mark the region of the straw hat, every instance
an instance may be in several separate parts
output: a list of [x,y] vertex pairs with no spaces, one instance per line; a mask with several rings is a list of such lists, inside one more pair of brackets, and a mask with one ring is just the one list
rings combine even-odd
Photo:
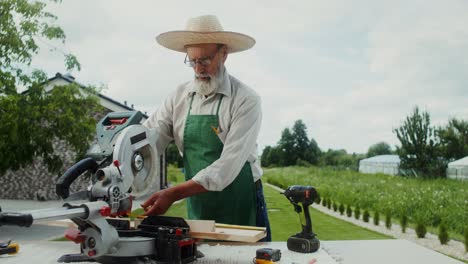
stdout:
[[163,33],[157,36],[156,39],[159,44],[169,49],[181,52],[186,52],[186,45],[212,43],[223,44],[227,45],[229,53],[240,52],[249,49],[255,45],[255,40],[250,36],[240,33],[228,31],[224,31],[217,17],[213,15],[207,15],[188,19],[185,30],[179,31],[171,31]]

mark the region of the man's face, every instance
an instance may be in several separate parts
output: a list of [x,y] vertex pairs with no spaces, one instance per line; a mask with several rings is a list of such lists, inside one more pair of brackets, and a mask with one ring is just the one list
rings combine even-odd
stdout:
[[[191,45],[187,47],[187,52],[188,58],[186,59],[197,61],[194,66],[194,70],[197,80],[205,82],[209,82],[211,80],[211,76],[216,76],[220,69],[220,65],[223,64],[227,57],[227,50],[225,46],[219,47],[218,44],[197,44],[195,45]],[[203,65],[202,61],[208,59],[212,62],[208,65]]]

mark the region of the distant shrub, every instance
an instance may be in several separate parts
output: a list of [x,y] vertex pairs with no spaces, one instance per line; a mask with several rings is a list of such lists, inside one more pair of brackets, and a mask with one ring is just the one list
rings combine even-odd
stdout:
[[296,161],[296,165],[302,167],[310,167],[313,165],[309,162],[301,159],[297,159]]
[[441,224],[439,226],[439,232],[438,236],[439,240],[442,245],[446,245],[447,244],[449,240],[449,236],[447,228],[445,224],[446,223],[441,222]]
[[317,196],[314,202],[317,204],[320,204],[321,203],[321,199],[320,196]]
[[385,225],[387,229],[391,229],[392,224],[391,219],[391,214],[388,210],[385,214]]
[[346,208],[346,215],[349,217],[353,216],[352,215],[352,210],[350,205],[348,204]]
[[419,220],[417,220],[416,225],[415,231],[417,235],[418,238],[424,238],[427,232],[426,227],[423,221]]
[[340,204],[339,209],[340,214],[343,215],[345,210],[345,208],[343,204]]
[[370,215],[368,210],[366,209],[363,214],[363,221],[367,223],[369,222]]
[[359,206],[356,206],[354,212],[355,219],[357,219],[357,221],[360,217],[361,211]]
[[335,203],[334,201],[332,206],[334,211],[336,212],[338,209],[338,205],[337,207],[336,201]]
[[400,217],[400,222],[401,228],[403,233],[406,233],[406,229],[408,225],[408,218],[406,214],[404,213],[402,213]]
[[331,209],[331,203],[332,203],[330,199],[328,199],[327,204],[327,208],[330,209]]
[[324,198],[322,200],[322,206],[326,207],[327,205],[327,200],[328,199]]
[[378,211],[375,211],[374,214],[373,221],[374,225],[378,226],[379,224],[380,218],[379,220],[380,216]]

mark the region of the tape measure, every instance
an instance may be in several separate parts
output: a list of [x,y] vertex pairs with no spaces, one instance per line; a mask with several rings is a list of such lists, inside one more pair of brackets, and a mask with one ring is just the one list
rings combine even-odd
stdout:
[[275,263],[275,261],[279,261],[281,258],[281,253],[279,249],[265,248],[260,248],[262,249],[257,249],[256,253],[256,257],[254,259],[253,263],[258,264],[268,264]]
[[5,243],[0,243],[0,255],[6,254],[13,255],[17,253],[18,253],[19,249],[19,245],[16,243],[11,243],[11,240]]

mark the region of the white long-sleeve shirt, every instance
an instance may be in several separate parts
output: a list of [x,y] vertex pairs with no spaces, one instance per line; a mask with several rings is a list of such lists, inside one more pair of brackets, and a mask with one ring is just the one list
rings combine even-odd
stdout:
[[161,107],[145,121],[144,125],[150,128],[157,127],[161,134],[156,144],[164,150],[173,139],[182,155],[184,144],[183,139],[185,124],[192,94],[195,93],[192,105],[191,115],[199,115],[208,114],[215,115],[221,94],[224,95],[219,112],[219,137],[224,146],[220,158],[204,169],[198,172],[192,179],[209,191],[221,191],[234,181],[247,160],[250,164],[254,181],[260,179],[263,173],[257,155],[257,140],[262,120],[261,100],[256,92],[229,74],[224,70],[225,78],[214,94],[207,97],[197,92],[192,81],[182,84],[166,99]]

